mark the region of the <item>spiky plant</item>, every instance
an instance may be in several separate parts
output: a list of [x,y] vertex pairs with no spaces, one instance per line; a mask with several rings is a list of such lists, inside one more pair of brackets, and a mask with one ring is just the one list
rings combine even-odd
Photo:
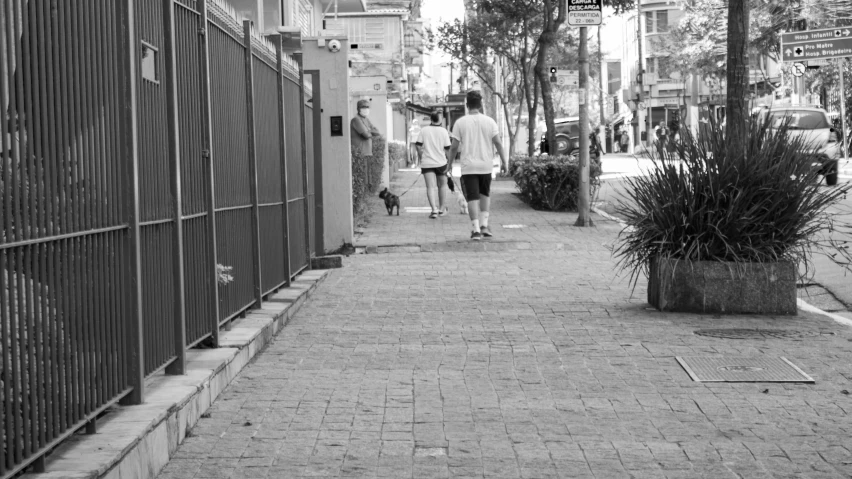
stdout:
[[[738,263],[792,262],[800,266],[803,275],[810,274],[812,252],[817,251],[827,254],[837,263],[852,271],[852,256],[848,239],[838,240],[836,236],[852,238],[849,222],[841,224],[827,210],[847,195],[850,185],[827,188],[820,186],[819,172],[812,165],[817,161],[803,139],[788,135],[788,125],[772,129],[768,119],[749,121],[745,152],[729,157],[723,129],[714,122],[698,139],[685,130],[669,150],[654,148],[649,154],[654,166],[648,175],[627,179],[627,191],[618,202],[617,209],[629,226],[621,232],[615,252],[620,269],[629,271],[634,287],[640,275],[648,273],[649,262],[654,258],[693,261],[720,261]],[[839,232],[832,238],[826,233]]]

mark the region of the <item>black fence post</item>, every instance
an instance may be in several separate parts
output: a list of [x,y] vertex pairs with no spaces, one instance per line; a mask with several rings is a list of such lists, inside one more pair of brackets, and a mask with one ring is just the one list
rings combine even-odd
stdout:
[[263,293],[261,267],[259,207],[257,167],[256,144],[256,132],[254,114],[253,61],[251,30],[252,22],[244,19],[243,26],[245,54],[246,94],[247,107],[248,147],[250,193],[252,204],[252,236],[253,258],[255,270],[255,308],[262,308]]
[[276,46],[276,65],[278,70],[278,74],[276,79],[278,96],[278,113],[279,126],[278,131],[282,173],[281,172],[283,204],[284,248],[284,262],[286,278],[285,287],[291,287],[290,244],[288,182],[286,150],[285,112],[284,105],[284,89],[283,84],[284,80],[283,45],[283,40],[282,35],[278,35]]
[[165,369],[166,374],[177,375],[186,374],[186,318],[185,309],[186,297],[184,261],[183,226],[181,181],[180,133],[177,91],[175,28],[174,0],[163,0],[164,48],[165,73],[164,78],[167,99],[168,145],[170,160],[171,188],[173,199],[173,212],[175,220],[174,233],[174,256],[173,271],[176,289],[174,305],[175,311],[174,337],[176,358]]
[[296,57],[299,69],[299,110],[300,124],[301,146],[301,156],[303,175],[303,189],[305,197],[304,214],[305,212],[305,243],[307,263],[306,270],[312,269],[310,232],[310,210],[308,198],[309,184],[309,173],[307,165],[307,144],[305,102],[305,87],[303,57],[300,52]]
[[318,256],[322,256],[325,252],[324,245],[324,206],[323,202],[322,163],[323,156],[322,141],[322,107],[321,84],[321,74],[319,70],[310,70],[312,85],[312,110],[313,134],[314,198],[314,220],[314,245],[315,251]]
[[214,153],[212,143],[213,134],[212,127],[211,79],[210,70],[210,53],[208,29],[208,8],[206,0],[198,1],[201,25],[199,35],[203,36],[201,43],[201,69],[203,77],[200,87],[202,92],[202,129],[207,180],[207,203],[208,225],[207,229],[209,253],[212,257],[213,270],[209,273],[212,279],[212,309],[213,317],[211,323],[213,344],[218,347],[220,342],[219,313],[219,298],[218,275],[215,267],[218,263],[217,252],[216,212],[215,193],[215,173],[213,163]]
[[122,277],[127,282],[124,286],[129,311],[127,329],[127,369],[128,385],[134,389],[122,399],[121,403],[127,405],[141,404],[144,399],[144,329],[142,305],[140,221],[139,166],[137,124],[137,52],[139,44],[136,36],[134,12],[135,8],[134,0],[120,2],[122,26],[122,45],[125,55],[120,56],[123,60],[122,102],[124,106],[122,118],[123,128],[123,143],[122,148],[125,158],[123,175],[124,191],[129,195],[125,213],[129,226],[127,256]]

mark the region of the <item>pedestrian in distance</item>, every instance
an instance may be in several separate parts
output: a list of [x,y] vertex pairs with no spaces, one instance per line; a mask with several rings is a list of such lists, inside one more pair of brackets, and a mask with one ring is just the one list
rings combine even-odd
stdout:
[[466,105],[469,113],[456,121],[451,134],[452,144],[450,151],[448,170],[452,172],[452,165],[458,151],[460,152],[461,178],[463,188],[468,204],[468,212],[472,227],[471,240],[475,241],[493,237],[489,227],[490,211],[490,191],[493,167],[494,152],[495,148],[501,159],[500,174],[508,172],[508,163],[499,134],[498,124],[483,113],[482,96],[478,91],[471,91],[466,94]]
[[447,192],[447,173],[448,160],[447,155],[451,145],[449,134],[441,124],[442,115],[438,112],[433,112],[430,116],[430,125],[421,128],[420,133],[416,141],[417,156],[426,184],[426,192],[431,211],[429,218],[433,219],[446,214],[445,203]]
[[621,145],[621,153],[628,153],[630,145],[630,135],[627,129],[623,129],[621,135],[620,139]]
[[369,100],[359,100],[357,103],[357,115],[350,120],[351,143],[355,151],[366,157],[372,156],[372,138],[382,136],[378,129],[372,124],[368,118],[370,113],[370,104]]

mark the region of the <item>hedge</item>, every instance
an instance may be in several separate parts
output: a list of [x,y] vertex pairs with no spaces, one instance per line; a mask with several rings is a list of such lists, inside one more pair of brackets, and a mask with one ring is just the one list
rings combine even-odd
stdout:
[[377,195],[381,184],[383,168],[385,163],[384,156],[385,140],[381,137],[375,137],[372,142],[373,155],[368,157],[361,155],[356,148],[352,149],[353,212],[355,217],[364,216],[369,210],[369,199]]
[[[536,209],[556,211],[576,211],[579,192],[579,161],[572,157],[564,156],[542,158],[532,157],[525,157],[514,160],[510,166],[510,171],[516,183],[522,199]],[[600,183],[601,168],[598,161],[592,160],[590,167],[590,179],[591,195],[593,198]]]

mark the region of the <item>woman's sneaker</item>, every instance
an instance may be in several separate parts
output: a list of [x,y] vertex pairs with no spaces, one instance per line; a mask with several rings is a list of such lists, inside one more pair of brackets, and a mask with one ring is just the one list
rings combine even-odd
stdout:
[[489,227],[488,226],[484,226],[480,228],[481,235],[482,237],[487,238],[491,238],[492,234]]
[[482,235],[480,232],[474,231],[473,231],[470,238],[471,240],[478,241],[482,239]]

